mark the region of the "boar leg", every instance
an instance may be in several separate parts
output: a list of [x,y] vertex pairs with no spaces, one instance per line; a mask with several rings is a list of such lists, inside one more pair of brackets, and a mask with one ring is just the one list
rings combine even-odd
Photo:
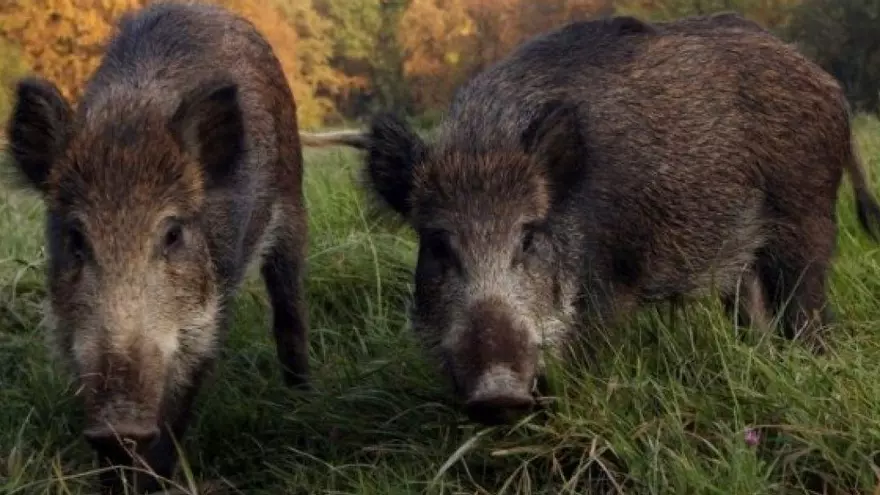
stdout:
[[783,276],[783,283],[785,287],[794,286],[790,296],[784,303],[787,303],[784,314],[785,333],[788,338],[796,338],[802,336],[812,345],[817,352],[823,352],[825,347],[821,333],[829,319],[830,314],[826,293],[827,268],[823,266],[808,265],[798,269],[790,269],[789,273]]
[[789,235],[789,241],[785,245],[768,252],[759,262],[762,281],[772,296],[774,306],[782,315],[784,335],[789,339],[802,338],[818,353],[824,353],[825,347],[821,333],[832,317],[827,300],[827,280],[830,260],[834,250],[836,231],[833,220],[814,218],[810,229],[804,228],[802,235]]
[[307,316],[305,311],[303,274],[305,253],[305,237],[306,227],[302,208],[289,208],[284,217],[287,221],[278,227],[275,233],[275,241],[263,261],[262,271],[273,310],[273,331],[277,349],[278,358],[282,366],[285,383],[289,386],[304,389],[309,389],[308,339]]
[[632,290],[622,285],[605,282],[599,276],[588,279],[586,290],[576,301],[577,314],[582,315],[576,323],[576,329],[565,355],[565,359],[572,359],[579,355],[583,357],[588,365],[592,367],[599,367],[600,363],[598,354],[603,346],[613,346],[613,341],[610,334],[617,327],[624,323],[630,315],[638,309],[638,302]]
[[771,329],[773,317],[768,303],[766,290],[761,280],[753,270],[747,270],[743,275],[734,293],[723,296],[722,301],[728,314],[737,315],[738,325],[749,326],[768,333]]

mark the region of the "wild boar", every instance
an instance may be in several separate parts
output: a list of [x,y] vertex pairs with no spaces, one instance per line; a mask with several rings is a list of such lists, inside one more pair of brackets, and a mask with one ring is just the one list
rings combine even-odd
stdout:
[[[133,452],[159,475],[169,477],[176,463],[171,435],[179,439],[186,430],[194,397],[212,366],[228,325],[230,303],[250,265],[259,262],[273,309],[273,332],[287,385],[308,388],[307,319],[302,287],[307,234],[306,215],[302,192],[302,151],[299,143],[295,103],[281,67],[270,46],[250,22],[216,6],[162,2],[124,16],[97,69],[88,82],[75,110],[50,81],[32,75],[18,82],[13,113],[8,125],[9,150],[23,182],[41,195],[46,206],[47,278],[49,304],[58,348],[79,380],[87,418],[84,434],[102,460],[131,465]],[[131,478],[140,492],[157,489],[156,479],[139,475]],[[106,486],[117,489],[124,480],[108,476]]]
[[627,16],[572,23],[534,38],[459,88],[433,140],[420,138],[402,119],[390,114],[376,115],[368,131],[303,136],[306,145],[344,144],[366,150],[365,178],[369,187],[417,232],[419,241],[412,309],[412,327],[446,372],[472,420],[495,424],[516,418],[535,405],[535,380],[543,375],[545,351],[565,358],[574,340],[585,340],[643,305],[720,293],[731,310],[735,300],[754,324],[767,324],[778,314],[787,337],[808,333],[812,344],[822,342],[817,332],[831,317],[826,305],[828,273],[836,242],[835,203],[843,171],[851,175],[860,222],[876,239],[880,207],[871,195],[851,138],[849,107],[838,84],[827,73],[762,29],[729,28],[749,21],[723,17],[726,28],[711,29],[712,19],[691,18],[659,27]]

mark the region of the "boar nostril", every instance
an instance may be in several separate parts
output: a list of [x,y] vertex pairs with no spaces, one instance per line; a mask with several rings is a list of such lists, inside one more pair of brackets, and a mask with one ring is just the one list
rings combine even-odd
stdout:
[[529,396],[509,395],[500,395],[469,400],[465,405],[465,412],[472,421],[487,425],[509,424],[526,415],[533,409],[535,402],[533,398]]
[[153,425],[148,426],[136,425],[118,425],[116,426],[96,427],[86,430],[84,434],[87,440],[95,449],[100,450],[126,448],[133,448],[137,450],[142,450],[147,449],[155,445],[159,438],[160,434],[159,428]]

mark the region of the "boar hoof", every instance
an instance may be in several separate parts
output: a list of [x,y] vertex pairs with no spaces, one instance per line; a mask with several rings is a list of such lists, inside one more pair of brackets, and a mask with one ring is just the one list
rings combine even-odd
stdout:
[[300,372],[293,372],[286,370],[283,373],[284,382],[287,387],[294,390],[302,392],[309,392],[315,390],[312,384],[310,375],[308,373]]

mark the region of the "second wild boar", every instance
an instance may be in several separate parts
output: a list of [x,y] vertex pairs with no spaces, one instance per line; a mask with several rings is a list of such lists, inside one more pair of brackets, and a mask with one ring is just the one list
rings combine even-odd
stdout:
[[854,187],[859,221],[876,238],[880,209],[869,191],[851,136],[849,107],[837,82],[812,62],[765,31],[732,13],[720,17],[690,18],[655,26],[628,16],[570,24],[530,40],[459,89],[433,140],[423,139],[399,118],[389,114],[375,116],[369,131],[304,136],[306,145],[344,144],[366,150],[366,179],[373,190],[417,232],[419,241],[412,314],[413,329],[447,373],[470,418],[485,423],[507,422],[533,407],[543,365],[542,350],[561,355],[576,335],[584,339],[643,305],[719,293],[730,310],[738,309],[753,325],[766,326],[778,315],[788,338],[803,334],[821,350],[820,328],[832,317],[827,305],[828,277],[837,239],[836,200],[843,173],[848,171]]

